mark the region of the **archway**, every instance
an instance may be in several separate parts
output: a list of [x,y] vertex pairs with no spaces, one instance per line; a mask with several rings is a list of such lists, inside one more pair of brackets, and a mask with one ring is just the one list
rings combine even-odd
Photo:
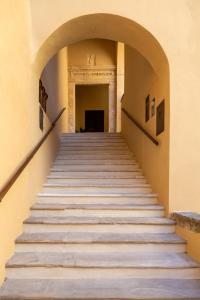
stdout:
[[[143,27],[132,20],[119,16],[111,14],[93,14],[88,15],[80,16],[65,23],[61,26],[48,37],[35,55],[34,64],[36,75],[39,78],[44,67],[47,63],[58,51],[64,47],[77,42],[88,39],[107,39],[121,42],[126,45],[126,55],[125,94],[123,104],[128,112],[134,116],[153,135],[155,135],[156,120],[152,112],[152,119],[148,123],[143,120],[145,98],[149,95],[151,100],[157,100],[155,110],[161,101],[165,99],[165,131],[158,137],[160,144],[157,148],[153,145],[139,132],[135,128],[125,116],[122,117],[122,132],[127,139],[130,147],[133,149],[140,164],[146,176],[164,204],[168,209],[169,155],[169,66],[167,57],[161,46],[154,36]],[[138,91],[134,94],[132,90],[132,78],[137,79],[141,81],[134,86]],[[134,143],[132,139],[133,133],[136,138]],[[136,101],[131,100],[136,98]]]

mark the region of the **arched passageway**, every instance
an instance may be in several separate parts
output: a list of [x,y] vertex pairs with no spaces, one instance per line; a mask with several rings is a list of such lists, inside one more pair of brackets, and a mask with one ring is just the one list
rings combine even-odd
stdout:
[[[158,193],[160,201],[164,203],[166,208],[168,208],[169,144],[169,67],[167,58],[161,46],[154,36],[144,28],[133,21],[120,16],[108,14],[94,14],[88,15],[80,16],[65,23],[48,37],[35,55],[34,67],[39,78],[45,65],[60,49],[74,43],[89,39],[106,39],[121,42],[125,44],[125,91],[123,99],[122,107],[148,131],[152,136],[156,137],[157,131],[156,111],[160,103],[164,100],[164,131],[158,135],[159,144],[158,148],[142,134],[126,116],[122,112],[122,133],[127,139],[130,147],[134,152],[145,174],[153,187],[154,191]],[[148,108],[148,120],[144,118],[147,111]]]

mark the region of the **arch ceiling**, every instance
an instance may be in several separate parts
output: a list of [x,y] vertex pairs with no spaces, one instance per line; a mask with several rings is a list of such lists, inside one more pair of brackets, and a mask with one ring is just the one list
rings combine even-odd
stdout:
[[91,14],[89,15],[80,16],[65,23],[61,26],[48,37],[36,54],[34,63],[37,73],[40,74],[47,63],[60,49],[68,45],[82,40],[95,38],[108,39],[122,42],[138,51],[149,63],[155,72],[158,74],[167,69],[168,71],[168,61],[165,53],[156,38],[142,26],[131,20],[117,15],[109,14]]

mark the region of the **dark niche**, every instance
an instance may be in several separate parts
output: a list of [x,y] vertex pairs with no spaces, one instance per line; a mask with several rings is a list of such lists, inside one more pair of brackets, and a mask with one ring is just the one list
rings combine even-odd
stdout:
[[145,103],[145,122],[147,122],[150,118],[150,97],[149,94],[146,98]]
[[39,82],[39,102],[41,106],[44,111],[45,112],[46,112],[46,108],[47,104],[48,94],[47,94],[44,86],[43,85],[41,79]]
[[165,115],[164,117],[165,113],[165,102],[163,99],[162,102],[157,106],[156,119],[156,134],[157,136],[163,132],[164,130],[164,123],[165,119],[164,121]]
[[43,121],[44,117],[43,114],[43,110],[40,105],[39,110],[39,126],[42,131],[43,131]]

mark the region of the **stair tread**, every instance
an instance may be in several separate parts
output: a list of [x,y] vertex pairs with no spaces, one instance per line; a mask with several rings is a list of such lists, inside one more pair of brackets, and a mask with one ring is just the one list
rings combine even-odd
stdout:
[[199,268],[200,264],[195,261],[185,254],[183,253],[170,253],[166,252],[160,253],[139,253],[109,252],[105,253],[99,252],[61,252],[38,252],[19,252],[14,255],[8,262],[6,266],[10,268],[19,267],[51,267],[49,266],[58,267],[83,267],[88,268],[92,267],[113,268],[170,268],[172,269],[177,268],[183,269],[184,268]]
[[31,209],[32,215],[24,221],[24,232],[16,239],[17,249],[16,254],[7,262],[7,279],[0,291],[0,300],[74,300],[109,300],[113,299],[136,300],[167,300],[200,299],[200,264],[193,260],[185,253],[186,241],[174,233],[175,221],[162,217],[164,208],[156,203],[157,194],[153,193],[133,155],[121,133],[70,133],[61,135],[61,146],[46,182],[43,186],[43,191],[38,194],[38,202],[33,205]]
[[16,239],[16,243],[47,243],[51,244],[56,243],[78,243],[76,244],[83,243],[90,243],[88,244],[97,243],[99,244],[104,243],[147,243],[160,243],[181,244],[185,244],[184,240],[175,234],[169,233],[153,233],[155,234],[149,233],[144,233],[140,234],[138,233],[102,232],[36,232],[34,233],[24,232]]
[[146,204],[141,205],[137,205],[133,204],[134,205],[119,203],[121,204],[97,204],[93,203],[85,204],[79,203],[75,204],[71,204],[65,203],[67,204],[59,203],[40,203],[38,202],[30,209],[35,210],[57,210],[74,209],[86,209],[91,210],[95,209],[104,210],[108,209],[115,210],[161,210],[165,209],[161,206],[157,205],[144,205]]
[[50,182],[52,183],[46,183],[42,185],[45,187],[94,187],[98,188],[111,187],[126,188],[133,187],[151,187],[150,184],[144,183],[132,183],[128,184],[114,183],[105,183],[101,184],[93,183],[84,183],[84,184],[80,182],[80,183],[63,183],[55,182],[57,183]]
[[146,300],[146,299],[153,300],[180,300],[187,299],[200,300],[200,280],[170,279],[134,279],[130,278],[110,279],[105,278],[95,279],[90,278],[88,279],[43,279],[37,278],[35,279],[8,279],[4,284],[0,294],[1,300],[28,300],[26,299],[33,300],[47,299],[56,300],[67,299],[69,300],[74,299],[79,300],[94,299],[98,300],[102,299],[107,300],[113,299]]
[[77,197],[75,196],[82,197],[86,197],[84,196],[93,197],[118,197],[121,198],[119,197],[135,198],[133,197],[142,198],[144,197],[149,198],[153,198],[157,197],[157,194],[150,193],[152,194],[146,193],[145,194],[139,193],[130,193],[130,192],[126,194],[117,192],[117,193],[95,193],[89,193],[77,192],[77,191],[74,193],[66,193],[66,191],[53,191],[53,190],[50,192],[44,191],[38,194],[38,196],[43,197],[41,196],[57,197],[61,197],[66,196],[70,197],[72,196]]
[[23,222],[26,224],[125,224],[146,225],[174,225],[175,221],[165,218],[155,217],[149,218],[151,217],[138,217],[122,216],[124,217],[112,216],[79,216],[73,215],[75,216],[31,216]]

